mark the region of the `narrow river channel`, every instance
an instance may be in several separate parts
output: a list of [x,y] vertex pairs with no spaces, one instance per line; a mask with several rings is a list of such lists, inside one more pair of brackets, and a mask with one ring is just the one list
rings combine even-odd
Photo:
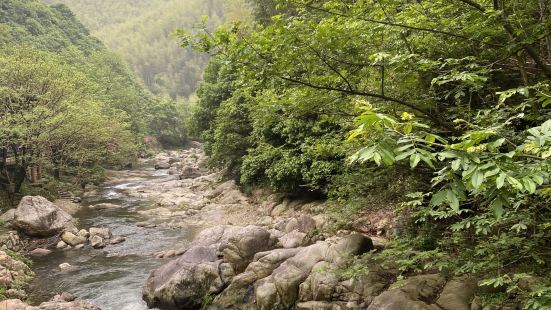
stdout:
[[[149,200],[130,197],[124,193],[126,189],[139,187],[154,183],[171,181],[176,177],[168,175],[167,170],[154,170],[152,162],[137,166],[129,171],[113,172],[126,176],[99,187],[96,195],[86,198],[83,202],[84,206],[107,202],[123,206],[116,209],[99,210],[83,207],[75,216],[79,221],[78,227],[86,229],[93,227],[107,227],[111,229],[114,236],[125,236],[127,241],[116,245],[109,245],[103,249],[97,250],[88,246],[82,249],[58,250],[47,256],[34,259],[33,271],[37,274],[31,289],[31,298],[35,303],[47,300],[57,293],[66,291],[105,310],[139,310],[148,308],[141,298],[142,289],[151,270],[166,262],[168,260],[155,258],[152,253],[169,248],[185,246],[198,231],[192,227],[174,230],[161,228],[138,228],[137,223],[149,220],[146,216],[137,212],[151,208],[155,204]],[[72,271],[62,272],[58,266],[62,263],[67,263],[80,268]]]

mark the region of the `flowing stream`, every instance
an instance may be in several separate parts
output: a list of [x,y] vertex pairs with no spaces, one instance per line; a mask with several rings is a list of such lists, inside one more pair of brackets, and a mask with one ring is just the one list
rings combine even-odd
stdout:
[[[166,170],[154,170],[151,164],[144,164],[124,173],[132,177],[108,183],[99,188],[96,195],[83,200],[84,206],[105,202],[113,203],[123,206],[116,209],[96,210],[85,207],[73,216],[79,220],[78,229],[94,227],[107,227],[111,229],[114,236],[125,236],[128,240],[116,245],[108,245],[103,249],[92,249],[89,245],[82,249],[58,250],[44,257],[34,258],[33,270],[37,273],[31,289],[31,298],[34,303],[47,300],[57,293],[66,291],[105,310],[139,310],[148,308],[141,298],[142,289],[151,271],[168,260],[155,258],[151,254],[158,251],[183,246],[190,241],[197,232],[197,228],[191,227],[175,230],[159,228],[139,228],[136,223],[150,220],[136,211],[145,210],[152,207],[154,203],[145,199],[131,198],[124,194],[126,189],[154,182],[164,182],[175,178],[168,175]],[[58,266],[62,263],[67,263],[80,268],[77,270],[62,272]]]

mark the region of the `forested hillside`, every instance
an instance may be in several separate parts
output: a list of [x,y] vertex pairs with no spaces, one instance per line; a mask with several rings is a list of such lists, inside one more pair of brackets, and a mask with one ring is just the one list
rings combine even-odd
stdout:
[[22,190],[29,167],[43,167],[45,178],[49,175],[58,178],[63,174],[73,183],[83,185],[101,178],[102,167],[129,164],[137,155],[137,148],[144,135],[155,135],[162,142],[182,143],[185,139],[182,115],[174,104],[154,98],[138,81],[120,58],[108,51],[100,41],[90,35],[86,29],[65,5],[48,6],[37,0],[7,0],[0,3],[0,100],[0,183],[8,193],[18,193]]
[[194,115],[193,129],[202,135],[213,166],[230,167],[229,173],[246,189],[267,186],[276,191],[330,198],[334,203],[336,216],[347,229],[363,214],[379,210],[389,211],[399,218],[395,245],[385,255],[404,276],[429,270],[438,270],[451,275],[477,275],[481,286],[494,288],[481,294],[485,304],[501,306],[511,301],[520,301],[526,309],[549,309],[551,305],[551,224],[551,89],[551,6],[546,1],[491,1],[487,0],[429,1],[257,1],[257,20],[266,26],[255,28],[227,25],[214,32],[181,34],[182,42],[214,56],[199,90],[199,103]]
[[244,20],[248,15],[243,1],[215,0],[204,1],[198,0],[177,1],[173,0],[104,0],[100,1],[90,0],[48,0],[49,3],[63,3],[70,7],[84,24],[109,47],[124,58],[149,89],[155,94],[168,95],[173,98],[182,97],[188,97],[195,92],[198,82],[201,78],[204,67],[208,61],[207,55],[194,52],[191,48],[182,49],[171,34],[178,28],[190,28],[202,21],[201,16],[209,16],[209,25],[218,25],[223,21],[229,19],[237,19]]

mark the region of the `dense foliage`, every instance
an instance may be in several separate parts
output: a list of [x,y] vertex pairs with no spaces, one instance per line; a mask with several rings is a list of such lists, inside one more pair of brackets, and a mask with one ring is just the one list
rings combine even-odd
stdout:
[[206,55],[194,52],[191,48],[182,49],[175,38],[171,34],[178,28],[187,28],[201,21],[201,16],[208,16],[210,25],[217,25],[225,20],[244,19],[247,15],[242,1],[230,0],[188,0],[184,1],[164,0],[48,0],[49,3],[62,3],[70,7],[84,24],[109,47],[122,56],[132,69],[143,81],[147,88],[155,94],[171,96],[174,100],[178,97],[187,98],[194,93],[208,59]]
[[157,99],[140,84],[122,61],[106,49],[102,43],[90,35],[87,30],[65,5],[48,6],[37,0],[7,0],[0,3],[0,104],[0,183],[2,190],[12,193],[20,193],[26,179],[30,178],[29,167],[42,167],[54,177],[66,176],[68,181],[81,185],[100,180],[104,167],[127,165],[137,156],[142,137],[149,135],[157,136],[160,142],[170,145],[183,145],[187,136],[183,124],[184,112],[178,104]]
[[[201,90],[195,114],[215,164],[228,166],[243,185],[266,184],[277,190],[299,193],[311,191],[328,195],[345,206],[363,195],[376,196],[374,183],[388,184],[414,171],[414,186],[403,186],[410,199],[394,210],[413,224],[409,234],[402,236],[392,253],[404,275],[424,269],[438,269],[454,274],[477,275],[483,285],[502,289],[502,299],[490,299],[496,302],[521,301],[526,309],[548,309],[551,305],[551,284],[549,278],[551,255],[551,90],[551,6],[546,1],[491,1],[487,0],[427,1],[318,1],[282,0],[271,10],[276,13],[265,26],[251,28],[228,25],[215,32],[181,36],[184,43],[215,55]],[[365,203],[364,207],[392,207]],[[405,196],[397,195],[394,204]]]

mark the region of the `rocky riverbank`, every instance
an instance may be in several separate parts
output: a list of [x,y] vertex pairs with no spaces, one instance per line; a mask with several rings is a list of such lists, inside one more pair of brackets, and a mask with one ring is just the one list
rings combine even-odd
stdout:
[[[111,171],[106,186],[112,184],[129,199],[153,201],[152,205],[135,211],[146,220],[134,224],[144,230],[170,229],[176,231],[193,227],[199,232],[190,243],[139,254],[158,260],[160,267],[152,271],[143,288],[143,297],[149,306],[164,309],[377,309],[435,309],[460,310],[477,309],[474,299],[476,284],[470,279],[445,279],[437,274],[420,275],[398,280],[398,272],[392,264],[383,264],[377,253],[386,244],[383,239],[351,231],[335,231],[330,217],[326,215],[327,209],[326,202],[288,197],[282,194],[257,191],[249,195],[244,195],[233,181],[224,181],[222,172],[210,172],[206,166],[207,158],[199,145],[193,145],[188,150],[159,153],[152,161],[156,169],[169,175],[165,178],[144,182],[140,170]],[[48,255],[50,251],[78,251],[84,248],[98,249],[125,241],[124,236],[113,236],[110,230],[104,227],[91,227],[87,230],[77,229],[78,223],[67,212],[81,207],[72,203],[68,206],[60,203],[52,204],[37,197],[24,199],[19,208],[26,208],[25,212],[14,210],[4,216],[20,232],[41,238],[30,239],[12,231],[3,242],[4,247],[38,255]],[[96,309],[91,305],[77,301],[69,294],[60,294],[48,302],[40,304],[38,309]],[[99,203],[86,207],[94,212],[109,212],[121,207],[113,203]],[[14,299],[0,303],[0,309],[27,309],[23,302]],[[26,299],[22,289],[19,296],[12,294],[8,298]],[[29,268],[22,270],[15,270],[15,274],[28,274]],[[92,189],[85,195],[91,197],[99,194]],[[360,223],[368,232],[371,228],[365,223]],[[73,266],[61,264],[70,272]]]
[[[143,295],[149,306],[165,309],[368,309],[441,309],[458,310],[476,308],[477,304],[473,301],[476,285],[470,279],[455,279],[448,281],[438,274],[419,275],[397,282],[398,270],[383,267],[375,253],[384,246],[384,239],[373,237],[350,231],[341,231],[334,235],[329,233],[332,224],[324,201],[294,199],[281,194],[258,191],[249,196],[243,195],[233,181],[222,182],[222,173],[208,173],[205,167],[206,156],[196,148],[180,154],[174,153],[159,154],[156,158],[158,168],[166,168],[180,175],[178,180],[129,189],[129,196],[147,197],[157,201],[157,206],[145,212],[152,218],[146,225],[158,225],[176,228],[193,224],[204,228],[187,247],[155,253],[157,257],[178,257],[152,272],[145,286]],[[374,254],[363,257],[358,256],[369,252]]]

